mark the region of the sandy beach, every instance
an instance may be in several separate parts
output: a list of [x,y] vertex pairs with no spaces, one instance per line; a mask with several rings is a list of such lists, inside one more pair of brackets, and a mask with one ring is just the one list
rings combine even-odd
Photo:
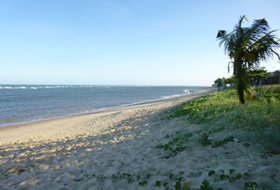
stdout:
[[[235,189],[244,189],[244,182],[255,181],[259,184],[266,183],[272,177],[280,183],[280,155],[260,155],[253,147],[246,147],[240,138],[240,143],[230,142],[216,149],[203,146],[196,140],[202,135],[194,133],[201,127],[189,124],[183,117],[170,120],[166,119],[166,112],[182,103],[215,91],[213,88],[205,90],[197,91],[196,94],[131,106],[117,108],[96,113],[69,117],[21,125],[0,128],[0,189],[16,189],[20,190],[39,189],[91,189],[95,190],[124,189],[159,189],[174,188],[177,182],[182,185],[186,184],[191,188],[199,188],[204,179],[210,180],[212,188]],[[157,145],[167,143],[166,135],[184,134],[186,130],[194,134],[186,145],[186,149],[173,156],[166,156],[163,150],[156,148]],[[237,135],[236,131],[224,131],[213,135],[213,139],[230,135]],[[221,174],[236,176],[240,173],[243,177],[231,181],[220,179]],[[215,175],[209,176],[209,171],[215,171]],[[253,187],[249,189],[259,189]]]

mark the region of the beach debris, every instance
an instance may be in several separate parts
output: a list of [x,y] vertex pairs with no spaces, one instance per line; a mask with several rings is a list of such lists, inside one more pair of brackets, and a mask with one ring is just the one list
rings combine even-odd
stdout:
[[81,178],[77,179],[74,179],[74,182],[79,182],[83,179]]
[[235,138],[234,137],[233,142],[238,143],[239,143],[239,139]]
[[184,185],[188,186],[189,184],[189,182],[184,182]]
[[250,143],[246,142],[243,144],[245,147],[249,147],[250,145]]
[[268,153],[275,154],[273,155],[278,155],[279,153],[279,152],[275,150],[271,150],[266,153]]
[[1,153],[0,156],[1,157],[5,157],[9,155],[9,153],[7,152],[3,152],[5,153]]
[[10,172],[12,173],[19,174],[25,171],[26,171],[26,170],[22,168],[23,169],[14,170]]

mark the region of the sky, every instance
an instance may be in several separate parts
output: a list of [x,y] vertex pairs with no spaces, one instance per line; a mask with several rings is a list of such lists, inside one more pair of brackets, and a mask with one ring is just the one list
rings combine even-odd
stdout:
[[[66,0],[0,0],[0,84],[14,84],[105,85],[198,86],[210,86],[218,78],[232,76],[232,71],[228,74],[228,64],[230,60],[216,39],[217,32],[221,29],[231,31],[242,15],[247,15],[249,22],[245,22],[243,26],[250,26],[255,19],[265,18],[273,30],[280,29],[280,0],[171,0]],[[275,57],[268,62],[260,64],[270,71],[280,69],[280,65]],[[280,38],[280,30],[274,33]]]

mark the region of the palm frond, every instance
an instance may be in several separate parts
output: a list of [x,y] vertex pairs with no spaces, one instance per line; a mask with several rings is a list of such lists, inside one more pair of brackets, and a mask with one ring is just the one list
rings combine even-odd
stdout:
[[277,38],[273,35],[271,34],[275,31],[272,31],[268,33],[260,38],[252,44],[251,45],[249,50],[247,51],[253,52],[258,55],[254,61],[256,62],[265,61],[275,55],[280,59],[279,55],[276,53],[274,49],[280,48],[280,46],[279,39]]
[[225,54],[228,54],[232,59],[231,54],[233,54],[233,51],[231,50],[235,49],[233,47],[234,43],[233,40],[234,42],[233,35],[230,33],[228,33],[224,30],[219,30],[217,34],[217,40],[219,40],[219,46],[225,45],[224,46],[224,50]]
[[248,30],[246,35],[251,38],[254,39],[256,39],[261,36],[265,34],[269,31],[269,27],[268,22],[264,19],[258,19],[260,20],[255,20],[251,26],[251,27],[246,28],[248,29]]
[[280,62],[280,56],[276,51],[272,50],[272,51],[278,58]]
[[248,19],[246,15],[242,15],[244,16],[240,17],[238,24],[238,28],[239,26],[241,28],[244,18],[247,22],[248,20]]
[[217,37],[215,38],[223,38],[221,37],[225,36],[226,33],[228,33],[224,30],[219,30],[217,34]]
[[230,71],[230,64],[232,64],[233,66],[234,62],[232,61],[228,63],[228,74]]

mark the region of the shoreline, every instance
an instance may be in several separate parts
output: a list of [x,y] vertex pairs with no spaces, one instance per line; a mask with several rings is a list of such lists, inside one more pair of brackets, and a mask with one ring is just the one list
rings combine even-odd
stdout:
[[178,97],[189,96],[193,95],[189,92],[194,92],[195,95],[197,90],[198,91],[210,89],[213,89],[213,87],[203,87],[199,88],[198,86],[198,89],[193,89],[186,91],[189,93],[183,94],[177,94],[169,96],[156,98],[157,99],[143,100],[144,101],[130,103],[117,106],[109,107],[105,107],[96,109],[91,111],[81,112],[72,113],[59,116],[54,116],[48,117],[50,116],[45,116],[42,118],[37,118],[31,119],[24,121],[17,121],[9,123],[0,124],[0,129],[6,127],[24,125],[34,123],[51,120],[69,117],[82,115],[98,113],[101,112],[114,109],[136,105],[143,104],[147,104],[163,100],[176,98]]
[[[192,95],[187,95],[165,99],[155,100],[148,102],[131,105],[112,108],[91,113],[80,114],[71,116],[64,117],[45,120],[23,124],[0,127],[0,146],[4,144],[14,143],[18,143],[23,141],[30,141],[28,142],[36,141],[42,139],[55,139],[49,134],[51,130],[56,130],[56,132],[52,131],[52,134],[58,138],[61,138],[61,134],[66,130],[71,130],[74,132],[65,132],[64,136],[70,135],[71,136],[75,135],[75,133],[82,133],[72,129],[78,126],[86,125],[86,122],[90,122],[90,120],[95,120],[101,117],[109,117],[117,113],[120,113],[126,110],[131,110],[140,109],[143,107],[151,107],[159,105],[166,103],[168,104],[159,109],[169,109],[174,106],[197,97],[210,93],[217,90],[214,88],[208,88],[206,89],[198,90],[194,91]],[[66,127],[58,127],[62,125],[66,125]],[[108,126],[102,128],[104,130],[108,128]],[[90,130],[96,132],[97,129],[94,130]],[[101,128],[97,128],[100,130]]]

